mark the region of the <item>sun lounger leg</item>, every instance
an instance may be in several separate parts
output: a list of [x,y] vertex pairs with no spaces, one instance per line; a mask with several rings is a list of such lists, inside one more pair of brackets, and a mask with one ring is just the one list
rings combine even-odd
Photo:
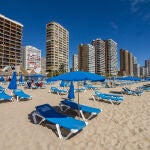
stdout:
[[[65,105],[61,103],[58,105],[60,106],[60,110],[65,112],[69,109],[70,109],[70,107]],[[63,106],[68,107],[64,110],[63,110]]]
[[63,138],[61,133],[59,124],[56,124],[56,127],[59,138],[62,139]]
[[83,120],[86,121],[86,120],[82,111],[80,109],[80,113]]
[[88,121],[90,119],[95,115],[97,114],[95,113],[93,113],[88,117]]
[[19,101],[19,96],[17,96],[17,101]]
[[32,114],[34,123],[37,124],[36,113],[34,113]]
[[92,98],[95,102],[95,96],[92,96]]
[[44,120],[45,122],[45,118],[42,117],[35,112],[32,114],[34,123],[37,124],[37,119],[36,120],[36,116],[38,116],[43,119],[38,123],[39,124],[41,124]]

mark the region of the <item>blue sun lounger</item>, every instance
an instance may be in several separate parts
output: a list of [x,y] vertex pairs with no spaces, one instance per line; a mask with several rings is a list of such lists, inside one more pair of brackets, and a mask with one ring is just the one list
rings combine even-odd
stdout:
[[132,95],[141,96],[143,93],[143,91],[136,89],[138,90],[132,90],[126,87],[123,87],[125,88],[121,88],[123,89],[125,94]]
[[13,96],[11,96],[5,93],[5,91],[0,91],[0,101],[1,101],[5,100],[3,101],[11,100],[12,102]]
[[95,95],[91,97],[95,100],[98,99],[106,101],[111,103],[112,104],[114,103],[121,104],[119,103],[123,102],[124,99],[123,96],[112,94],[107,94],[96,91],[95,90]]
[[61,90],[55,87],[51,87],[50,91],[48,92],[52,91],[50,92],[55,93],[59,95],[64,94],[68,93],[67,92],[66,90]]
[[18,101],[22,99],[32,99],[32,96],[28,95],[29,94],[23,93],[25,92],[20,89],[17,89],[13,91],[13,94],[17,97],[17,101]]
[[[59,105],[62,112],[63,111],[65,111],[69,109],[73,109],[74,110],[78,113],[78,111],[80,112],[81,116],[84,121],[86,120],[85,115],[84,117],[84,113],[90,114],[90,115],[87,119],[91,119],[92,117],[97,115],[101,112],[103,111],[100,109],[88,106],[79,104],[78,106],[78,103],[77,103],[72,100],[67,99],[62,101],[61,101]],[[63,106],[68,107],[64,110],[63,107]]]
[[87,124],[84,122],[80,120],[75,119],[71,117],[64,115],[56,111],[53,107],[48,104],[42,104],[44,105],[40,105],[36,107],[36,111],[32,114],[34,123],[37,123],[36,116],[40,117],[41,118],[43,119],[39,122],[40,125],[43,121],[47,121],[48,122],[56,125],[57,133],[60,139],[62,139],[63,138],[60,128],[62,127],[70,131],[66,137],[65,136],[64,139],[68,139],[73,133],[77,133],[77,132],[82,130]]

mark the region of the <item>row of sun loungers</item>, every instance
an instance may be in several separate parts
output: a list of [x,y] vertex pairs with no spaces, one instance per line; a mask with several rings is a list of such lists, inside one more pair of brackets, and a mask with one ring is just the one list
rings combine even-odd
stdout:
[[15,97],[17,101],[19,101],[23,99],[32,99],[32,96],[31,96],[27,94],[22,90],[21,89],[17,89],[12,91],[12,95],[7,94],[5,91],[6,90],[0,90],[0,101],[13,101],[13,100]]

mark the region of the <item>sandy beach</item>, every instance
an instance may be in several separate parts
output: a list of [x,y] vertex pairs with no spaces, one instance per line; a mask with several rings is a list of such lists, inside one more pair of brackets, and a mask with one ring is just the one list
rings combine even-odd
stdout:
[[[31,116],[32,112],[35,110],[35,106],[47,103],[54,107],[58,108],[59,103],[62,99],[67,97],[67,95],[59,96],[55,94],[49,93],[50,85],[47,85],[47,89],[24,89],[24,91],[33,96],[32,100],[23,101],[17,102],[18,101],[10,102],[0,103],[0,150],[71,150],[113,150],[149,150],[150,148],[150,92],[146,92],[141,96],[124,95],[124,102],[119,105],[113,105],[108,103],[97,101],[90,100],[94,92],[89,90],[84,93],[80,93],[80,103],[91,106],[99,108],[103,110],[99,115],[92,119],[88,121],[88,125],[79,133],[78,133],[67,140],[60,140],[53,130],[47,126],[43,124],[44,125],[33,124]],[[99,90],[106,93],[113,92],[120,92],[123,87],[118,87],[114,88],[103,88]],[[129,86],[133,89],[145,83],[139,83]],[[77,92],[75,100],[77,102]]]

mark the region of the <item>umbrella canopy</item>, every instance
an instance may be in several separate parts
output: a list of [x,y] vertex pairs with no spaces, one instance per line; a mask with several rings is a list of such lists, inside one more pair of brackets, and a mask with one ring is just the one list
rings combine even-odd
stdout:
[[141,78],[130,76],[125,76],[127,77],[123,77],[115,78],[119,80],[124,80],[137,81],[141,81]]
[[11,80],[8,86],[8,89],[13,89],[11,90],[17,89],[17,81],[16,72],[13,72],[13,75]]
[[71,82],[70,87],[68,94],[68,99],[74,99],[75,97],[74,91],[74,87],[73,82]]
[[93,73],[80,71],[75,71],[77,72],[71,72],[63,74],[60,75],[52,78],[48,78],[47,81],[48,82],[61,80],[64,81],[84,81],[88,80],[93,81],[101,81],[101,82],[105,81],[105,77],[103,77]]

